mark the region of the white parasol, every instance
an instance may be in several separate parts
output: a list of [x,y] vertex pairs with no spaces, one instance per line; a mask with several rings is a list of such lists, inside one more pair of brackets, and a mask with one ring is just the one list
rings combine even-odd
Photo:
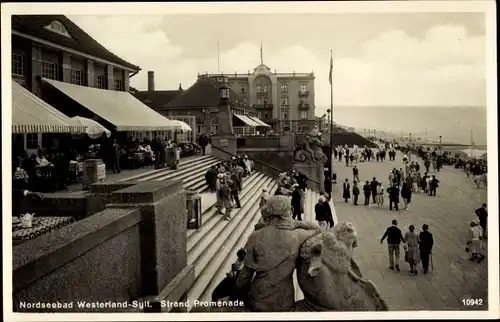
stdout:
[[77,116],[72,118],[71,118],[74,123],[85,126],[86,128],[86,133],[90,138],[95,139],[99,138],[100,137],[104,134],[109,138],[111,136],[111,132],[102,125],[96,121],[88,118]]
[[192,130],[190,126],[186,123],[182,121],[178,120],[171,120],[171,122],[174,122],[176,126],[179,126],[181,132],[191,132]]

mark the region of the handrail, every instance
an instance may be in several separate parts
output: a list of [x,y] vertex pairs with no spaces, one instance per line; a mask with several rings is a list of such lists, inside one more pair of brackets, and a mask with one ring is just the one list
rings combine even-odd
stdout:
[[[262,165],[273,170],[279,172],[277,173],[287,172],[260,160],[254,159],[256,160],[251,160]],[[228,151],[216,146],[211,145],[211,148],[214,148],[227,154],[234,157],[238,157],[237,156]],[[309,178],[308,177],[308,181],[311,181],[317,184],[321,184],[319,182],[313,179]]]

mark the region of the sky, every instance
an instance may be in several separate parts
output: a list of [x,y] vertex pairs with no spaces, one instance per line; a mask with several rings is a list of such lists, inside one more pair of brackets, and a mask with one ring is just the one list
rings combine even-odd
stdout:
[[67,16],[115,54],[141,67],[142,71],[131,79],[131,86],[141,90],[147,89],[147,70],[155,71],[155,90],[176,90],[181,82],[184,90],[195,82],[198,73],[217,73],[217,42],[219,46],[220,70],[226,73],[253,71],[260,63],[260,47],[262,42],[264,64],[278,72],[315,72],[315,113],[321,116],[330,104],[330,91],[328,79],[331,49],[333,53],[333,82],[335,106],[486,106],[486,43],[484,13],[348,13],[336,14],[204,14],[149,16]]

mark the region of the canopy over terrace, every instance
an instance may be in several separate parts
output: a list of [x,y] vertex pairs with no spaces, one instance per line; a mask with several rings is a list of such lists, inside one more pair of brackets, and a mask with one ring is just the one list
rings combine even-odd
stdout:
[[80,124],[76,124],[68,117],[14,81],[12,83],[12,134],[35,133],[71,133],[78,134],[85,133],[86,127]]
[[43,80],[76,102],[104,119],[115,126],[116,131],[137,131],[135,132],[151,131],[181,130],[182,126],[178,123],[172,121],[145,105],[128,92],[99,89],[95,88],[70,84],[43,78]]

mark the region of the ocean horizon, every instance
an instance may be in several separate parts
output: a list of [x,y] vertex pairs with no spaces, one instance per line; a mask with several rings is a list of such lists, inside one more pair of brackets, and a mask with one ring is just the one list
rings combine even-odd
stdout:
[[410,132],[413,138],[427,139],[438,141],[442,135],[442,142],[470,145],[472,132],[472,140],[475,146],[487,146],[487,108],[479,106],[466,106],[462,107],[452,106],[427,106],[423,107],[409,106],[335,106],[334,111],[334,121],[342,125],[355,128],[358,133],[366,129],[374,129],[379,133],[384,132],[399,136],[403,133],[406,138]]

